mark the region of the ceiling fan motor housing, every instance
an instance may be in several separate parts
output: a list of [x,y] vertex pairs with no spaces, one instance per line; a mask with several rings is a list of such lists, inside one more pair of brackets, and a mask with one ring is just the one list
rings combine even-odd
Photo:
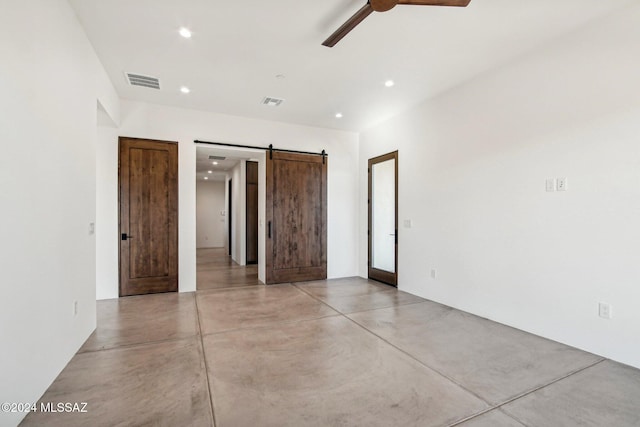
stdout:
[[384,12],[389,10],[396,6],[398,2],[398,0],[370,0],[369,3],[373,9],[375,11],[380,12]]

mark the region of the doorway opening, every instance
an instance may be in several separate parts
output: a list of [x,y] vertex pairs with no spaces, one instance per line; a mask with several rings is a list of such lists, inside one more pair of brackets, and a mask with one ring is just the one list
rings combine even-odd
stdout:
[[397,287],[398,239],[398,151],[382,155],[368,160],[368,278]]
[[[197,261],[196,274],[197,290],[216,289],[258,285],[258,267],[249,256],[247,243],[249,234],[248,225],[255,218],[256,228],[252,228],[257,240],[258,202],[249,207],[248,195],[248,172],[247,165],[258,160],[252,157],[256,153],[197,146],[196,151],[196,257]],[[255,181],[257,197],[257,169]],[[255,253],[256,264],[259,256]]]

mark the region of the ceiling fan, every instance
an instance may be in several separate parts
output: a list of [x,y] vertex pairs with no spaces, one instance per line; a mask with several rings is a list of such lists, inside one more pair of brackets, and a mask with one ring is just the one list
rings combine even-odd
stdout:
[[398,5],[421,5],[444,6],[450,6],[465,7],[469,4],[471,0],[368,0],[366,5],[359,10],[326,40],[321,44],[328,47],[332,47],[336,44],[359,24],[369,15],[374,11],[379,12],[384,12],[389,10]]

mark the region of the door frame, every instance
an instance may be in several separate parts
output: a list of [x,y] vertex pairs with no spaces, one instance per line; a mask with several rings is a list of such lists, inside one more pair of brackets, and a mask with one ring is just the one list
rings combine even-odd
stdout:
[[[368,272],[368,278],[388,284],[397,288],[398,282],[398,243],[399,239],[398,232],[398,151],[396,151],[372,158],[368,160],[368,252],[368,258],[367,262]],[[394,160],[395,164],[395,272],[393,273],[375,268],[371,266],[372,254],[372,211],[373,207],[372,198],[372,169],[375,164],[384,162],[389,160]]]

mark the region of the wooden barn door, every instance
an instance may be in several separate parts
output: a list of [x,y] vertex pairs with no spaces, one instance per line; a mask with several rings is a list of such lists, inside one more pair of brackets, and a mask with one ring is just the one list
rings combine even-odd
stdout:
[[327,251],[326,223],[327,219],[327,158],[322,156],[281,152],[267,153],[266,194],[266,284],[326,279],[327,275],[326,255]]
[[174,292],[178,290],[178,160],[177,143],[120,137],[119,142],[119,241],[120,280],[119,295],[123,296],[164,292]]

